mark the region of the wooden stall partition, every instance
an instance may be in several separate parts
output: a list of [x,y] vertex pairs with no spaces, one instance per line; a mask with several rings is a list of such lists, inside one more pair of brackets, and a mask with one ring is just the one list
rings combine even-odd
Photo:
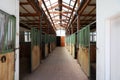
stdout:
[[14,59],[15,59],[14,56],[15,58],[14,52],[10,52],[5,54],[0,54],[0,58],[2,61],[3,56],[4,57],[3,61],[4,62],[0,61],[0,80],[14,80],[14,70],[15,72],[14,68],[14,64],[15,66]]
[[38,67],[40,63],[40,50],[39,46],[33,46],[31,56],[31,61],[32,65],[31,68],[32,66],[32,71],[36,69]]
[[56,47],[56,42],[53,42],[53,49],[57,48]]
[[55,48],[55,44],[56,46],[55,42],[52,42],[51,45],[51,50],[53,51]]
[[15,69],[14,65],[15,67],[15,60],[14,62],[15,58],[15,54],[14,52],[15,46],[15,38],[16,34],[15,36],[16,32],[16,18],[13,16],[1,10],[0,11],[0,80],[14,80],[14,75]]
[[39,67],[40,63],[41,54],[40,51],[40,35],[38,34],[40,34],[38,29],[34,28],[32,28],[31,31],[31,39],[32,37],[31,42],[31,72],[35,70],[35,69]]
[[49,56],[48,55],[48,44],[45,44],[45,57]]
[[89,59],[89,48],[84,48],[80,46],[79,48],[78,57],[79,58],[77,58],[79,63],[81,66],[81,67],[85,73],[89,78],[90,74],[90,68],[89,64],[90,66]]
[[71,49],[72,49],[71,54],[74,59],[75,57],[75,47],[73,43]]
[[50,50],[50,54],[52,51],[52,43],[50,43],[50,48],[49,46]]
[[90,77],[90,50],[89,52],[90,48],[90,26],[89,25],[85,27],[80,30],[79,30],[77,34],[78,38],[79,49],[77,59],[78,57],[78,62],[80,63],[81,67],[87,76]]

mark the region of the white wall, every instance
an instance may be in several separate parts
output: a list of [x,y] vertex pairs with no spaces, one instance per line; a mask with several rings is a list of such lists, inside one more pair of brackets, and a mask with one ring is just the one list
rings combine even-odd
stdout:
[[[96,8],[97,12],[97,80],[114,80],[109,76],[112,76],[110,72],[111,72],[110,69],[111,69],[110,66],[111,62],[110,64],[110,45],[113,46],[109,43],[111,43],[110,40],[111,35],[110,32],[111,34],[110,29],[110,21],[109,19],[113,16],[119,13],[120,13],[120,0],[96,0],[97,4],[96,2],[97,8],[96,6],[97,10]],[[117,37],[119,36],[113,35]],[[118,71],[120,71],[119,69]]]
[[[15,15],[16,17],[16,30],[17,28],[16,33],[16,46],[14,47],[19,48],[19,0],[0,0],[0,9],[12,15]],[[19,80],[19,49],[18,49],[15,51],[17,59],[16,58],[16,63],[14,64],[16,64],[15,68],[16,66],[15,76],[15,80]]]

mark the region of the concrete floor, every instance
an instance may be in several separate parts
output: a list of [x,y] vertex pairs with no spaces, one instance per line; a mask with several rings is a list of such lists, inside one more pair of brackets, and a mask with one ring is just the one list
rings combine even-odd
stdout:
[[25,78],[24,76],[23,80],[88,80],[88,79],[84,73],[84,71],[83,73],[79,65],[76,60],[72,58],[72,57],[66,49],[67,48],[61,47],[57,47],[47,58],[43,61],[42,62],[38,69],[33,72],[34,73],[28,74]]

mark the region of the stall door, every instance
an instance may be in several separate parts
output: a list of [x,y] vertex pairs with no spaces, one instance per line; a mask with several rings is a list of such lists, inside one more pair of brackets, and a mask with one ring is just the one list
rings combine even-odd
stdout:
[[65,45],[65,37],[63,36],[62,35],[60,41],[61,39],[61,47],[64,47]]
[[15,57],[14,53],[16,52],[14,52],[15,46],[15,20],[16,22],[15,17],[11,16],[4,12],[0,11],[0,80],[14,80],[14,76],[15,66],[14,67],[15,63]]
[[34,28],[32,28],[31,33],[31,40],[32,38],[31,43],[31,71],[33,71],[39,66],[40,62],[40,45],[39,47],[40,43],[40,34],[39,36],[40,33],[38,32],[40,31]]

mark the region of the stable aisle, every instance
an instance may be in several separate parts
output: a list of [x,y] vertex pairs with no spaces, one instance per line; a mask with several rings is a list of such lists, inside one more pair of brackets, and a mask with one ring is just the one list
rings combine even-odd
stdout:
[[81,69],[79,65],[76,60],[72,58],[72,57],[69,53],[65,47],[58,47],[51,53],[50,53],[48,57],[43,61],[42,62],[39,68],[32,73],[27,75],[23,80],[88,80],[88,79],[84,73]]

